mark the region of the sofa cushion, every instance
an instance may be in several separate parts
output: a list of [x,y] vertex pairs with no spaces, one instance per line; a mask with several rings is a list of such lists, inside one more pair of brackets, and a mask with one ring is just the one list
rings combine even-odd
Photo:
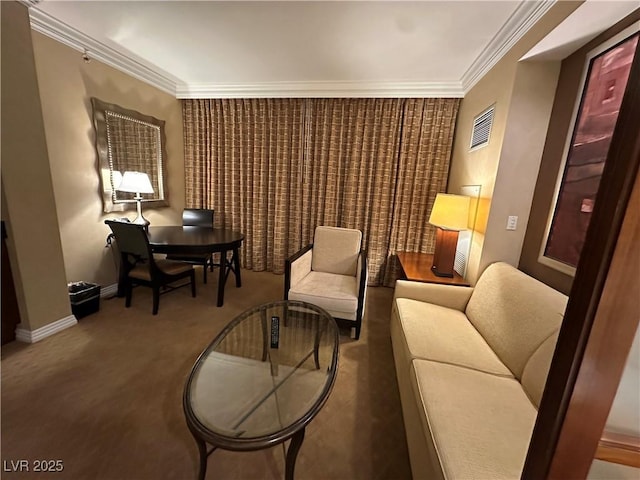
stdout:
[[551,336],[542,343],[529,359],[524,369],[521,381],[523,389],[537,408],[539,408],[540,402],[555,349],[559,332],[557,329]]
[[362,233],[358,230],[334,227],[320,226],[315,229],[312,264],[312,270],[322,272],[356,276],[358,255],[361,249]]
[[392,314],[392,322],[399,322],[403,348],[406,349],[408,358],[418,358],[459,365],[498,375],[513,376],[508,368],[503,364],[462,312],[452,309],[405,298],[397,298],[393,308],[398,311]]
[[466,312],[469,319],[502,361],[513,373],[517,378],[521,378],[525,364],[534,351],[560,326],[567,301],[566,296],[505,263],[498,262],[491,265],[484,271],[477,283],[467,305]]
[[412,364],[412,377],[415,399],[422,408],[421,415],[425,431],[435,446],[445,478],[454,479],[513,479],[520,478],[537,414],[536,410],[525,394],[519,382],[513,378],[498,376],[462,367],[423,360],[414,360]]
[[354,276],[339,275],[321,272],[312,271],[305,276],[299,283],[291,287],[288,296],[289,300],[295,300],[307,302],[322,307],[335,317],[355,320],[355,315],[358,302],[358,293],[356,277]]

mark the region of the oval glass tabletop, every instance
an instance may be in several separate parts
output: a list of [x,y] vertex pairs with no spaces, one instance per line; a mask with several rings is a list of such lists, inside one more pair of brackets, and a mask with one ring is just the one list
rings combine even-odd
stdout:
[[229,324],[202,353],[193,368],[185,389],[184,406],[188,421],[204,439],[228,448],[254,447],[256,442],[276,442],[291,435],[306,425],[320,409],[326,400],[335,381],[338,359],[338,329],[335,322],[327,312],[316,306],[298,301],[278,301],[253,308],[243,313]]

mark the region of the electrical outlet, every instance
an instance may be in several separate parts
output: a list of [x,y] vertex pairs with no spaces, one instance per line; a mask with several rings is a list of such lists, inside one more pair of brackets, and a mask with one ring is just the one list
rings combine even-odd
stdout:
[[508,216],[508,219],[506,229],[509,230],[516,230],[518,217],[516,216]]

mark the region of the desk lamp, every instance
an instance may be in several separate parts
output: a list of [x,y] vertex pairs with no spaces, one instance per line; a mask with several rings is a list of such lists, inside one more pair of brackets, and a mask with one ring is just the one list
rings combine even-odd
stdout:
[[154,193],[154,191],[149,178],[147,174],[145,173],[130,171],[126,171],[122,177],[122,181],[116,190],[127,192],[131,192],[137,194],[134,198],[137,203],[137,217],[132,223],[143,225],[146,227],[151,223],[142,216],[141,202],[143,198],[140,194],[145,193]]
[[470,198],[465,196],[438,193],[436,197],[429,219],[429,223],[437,227],[436,242],[432,271],[436,276],[453,278],[454,274],[453,271],[458,237],[459,231],[468,229],[468,221]]

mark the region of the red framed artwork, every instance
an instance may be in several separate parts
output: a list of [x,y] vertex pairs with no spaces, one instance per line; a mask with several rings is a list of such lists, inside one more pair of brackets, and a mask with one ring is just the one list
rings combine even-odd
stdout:
[[540,262],[570,275],[574,275],[591,217],[613,134],[639,39],[638,26],[634,25],[592,51],[588,54],[581,85],[565,150],[563,163],[556,187],[555,198],[548,219],[546,233],[542,244],[539,258]]

